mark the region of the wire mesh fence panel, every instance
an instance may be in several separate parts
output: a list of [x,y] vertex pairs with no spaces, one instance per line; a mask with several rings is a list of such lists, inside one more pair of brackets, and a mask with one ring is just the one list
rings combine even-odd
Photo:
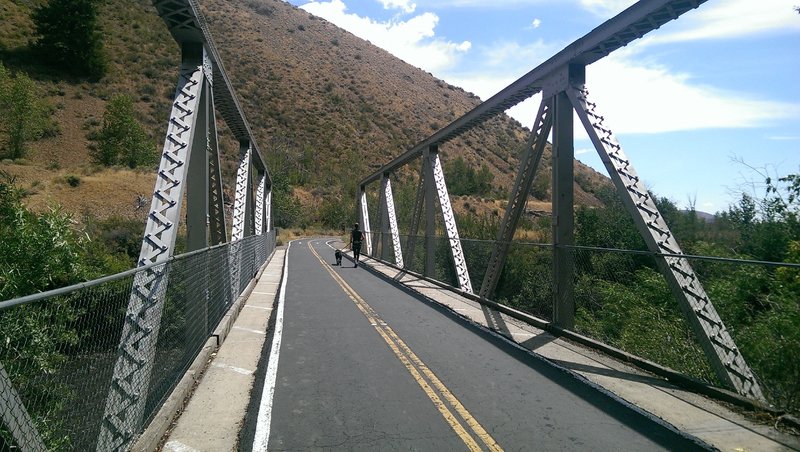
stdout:
[[[128,305],[137,272],[128,272],[59,291],[55,295],[40,294],[18,305],[14,300],[0,304],[0,382],[4,392],[0,402],[0,451],[18,447],[26,434],[38,437],[46,450],[95,450],[105,411]],[[205,342],[234,300],[229,271],[230,244],[172,258],[159,270],[169,273],[169,285],[163,288],[163,313],[154,355],[144,417],[146,425],[186,371]],[[240,244],[245,256],[245,272],[250,280],[275,247],[274,232],[243,239]]]

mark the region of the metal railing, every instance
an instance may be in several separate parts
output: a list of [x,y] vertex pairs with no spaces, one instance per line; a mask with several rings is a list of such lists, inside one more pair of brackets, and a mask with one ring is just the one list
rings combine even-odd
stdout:
[[0,414],[0,451],[16,447],[23,450],[95,450],[104,415],[115,366],[120,350],[120,338],[132,289],[140,275],[154,269],[169,275],[169,284],[163,288],[163,313],[152,363],[152,370],[147,392],[143,420],[134,433],[142,432],[184,374],[231,305],[275,249],[275,230],[263,234],[173,257],[165,262],[70,287],[0,303]]

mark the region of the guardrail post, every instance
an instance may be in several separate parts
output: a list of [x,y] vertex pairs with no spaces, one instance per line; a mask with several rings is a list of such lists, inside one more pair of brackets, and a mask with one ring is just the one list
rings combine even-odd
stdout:
[[379,208],[380,210],[380,221],[379,225],[380,229],[380,253],[379,255],[381,260],[387,261],[389,257],[391,233],[387,195],[387,187],[390,191],[389,173],[385,173],[381,179]]

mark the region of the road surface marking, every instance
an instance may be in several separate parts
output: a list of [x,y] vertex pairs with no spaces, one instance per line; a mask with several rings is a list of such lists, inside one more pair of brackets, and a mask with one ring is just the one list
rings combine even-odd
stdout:
[[266,335],[266,333],[267,332],[254,329],[237,326],[233,326],[232,329],[248,332],[261,335]]
[[175,452],[200,452],[200,451],[175,440],[167,442],[164,446],[165,450]]
[[257,421],[252,450],[256,452],[266,452],[268,446],[273,400],[275,389],[283,326],[285,295],[289,269],[289,252],[292,242],[289,242],[285,252],[283,276],[280,287],[274,332],[262,394],[258,412]]
[[246,369],[230,365],[219,363],[213,362],[212,366],[223,369],[230,370],[237,373],[244,375],[251,375],[255,372],[252,370]]
[[[385,323],[364,299],[332,269],[330,265],[309,244],[309,248],[328,272],[355,304],[381,336],[432,402],[439,412],[470,450],[477,451],[482,450],[475,440],[465,429],[442,400],[443,397],[487,447],[490,451],[503,451],[498,444],[460,402],[438,378],[389,326]],[[442,395],[441,399],[431,385]]]

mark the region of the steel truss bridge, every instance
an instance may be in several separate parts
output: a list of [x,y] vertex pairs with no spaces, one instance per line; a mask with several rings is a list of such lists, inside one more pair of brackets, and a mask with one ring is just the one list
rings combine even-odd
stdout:
[[[460,291],[485,301],[492,299],[551,130],[553,138],[553,245],[552,250],[553,324],[568,331],[574,327],[573,283],[575,268],[568,248],[574,245],[573,190],[574,174],[573,111],[590,137],[628,211],[649,248],[720,381],[743,396],[763,402],[764,397],[758,383],[636,171],[590,96],[584,68],[700,5],[704,0],[642,0],[563,49],[486,101],[360,181],[357,205],[359,222],[367,235],[366,254],[407,269],[423,219],[424,274],[433,278],[437,241],[436,218],[442,223]],[[153,402],[165,399],[173,383],[154,396],[154,366],[160,365],[159,344],[171,326],[165,323],[178,290],[205,301],[202,319],[183,325],[188,329],[201,325],[200,344],[211,334],[227,308],[233,304],[276,246],[271,222],[271,177],[198,6],[197,0],[156,0],[152,2],[182,51],[178,80],[137,268],[123,274],[48,293],[0,303],[0,310],[11,310],[64,297],[87,299],[103,296],[92,290],[117,281],[128,297],[115,355],[108,358],[109,384],[98,389],[106,393],[99,435],[94,441],[97,450],[126,450],[154,413]],[[438,150],[449,141],[540,92],[542,97],[481,286],[472,286]],[[0,362],[0,407],[3,423],[20,450],[45,450],[44,440],[11,378]],[[215,112],[220,114],[240,144],[233,213],[229,225],[225,218]],[[390,177],[410,165],[419,169],[419,182],[410,229],[402,242]],[[186,212],[187,255],[174,256],[182,209]],[[371,227],[367,192],[378,183],[379,197],[377,227]],[[173,277],[189,272],[190,278],[173,283]],[[199,346],[190,345],[189,362]]]

